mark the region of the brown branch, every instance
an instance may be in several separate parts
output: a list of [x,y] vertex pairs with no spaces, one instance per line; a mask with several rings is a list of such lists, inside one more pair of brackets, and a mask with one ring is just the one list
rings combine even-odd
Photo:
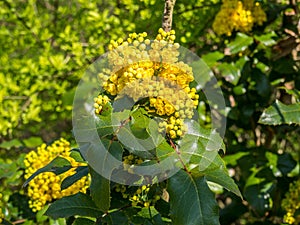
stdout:
[[163,16],[162,23],[162,27],[164,31],[169,32],[172,28],[172,23],[173,11],[176,0],[165,0],[165,3]]
[[181,153],[178,147],[172,140],[172,139],[168,140],[170,141],[171,148],[172,147],[175,151],[181,164],[182,164],[184,170],[188,173],[190,173],[190,172],[184,162],[182,158],[181,157]]

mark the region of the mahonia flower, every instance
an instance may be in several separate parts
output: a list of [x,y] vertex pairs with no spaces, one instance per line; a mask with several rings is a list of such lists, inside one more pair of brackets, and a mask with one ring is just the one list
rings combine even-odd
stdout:
[[110,100],[108,96],[104,95],[99,95],[97,96],[99,97],[95,98],[94,99],[95,104],[94,102],[95,113],[100,115],[102,113],[104,105],[105,106],[109,101],[110,103]]
[[24,163],[26,167],[25,172],[25,179],[28,179],[34,172],[50,163],[52,160],[58,156],[62,157],[68,160],[71,164],[72,168],[66,172],[56,176],[53,172],[45,172],[38,175],[31,180],[28,185],[27,194],[30,198],[29,203],[29,207],[35,212],[41,210],[43,206],[47,203],[53,200],[57,199],[74,194],[80,192],[85,192],[89,185],[89,177],[86,176],[82,178],[69,187],[63,190],[61,190],[60,186],[62,181],[66,178],[74,174],[77,167],[86,165],[86,164],[74,161],[76,160],[70,156],[70,143],[64,139],[61,138],[50,145],[43,144],[37,148],[37,151],[32,151],[27,154],[24,160]]
[[[98,75],[104,89],[112,99],[116,99],[124,97],[125,95],[131,98],[136,102],[139,100],[148,98],[149,105],[144,108],[149,112],[157,115],[163,118],[165,123],[160,123],[160,129],[166,131],[170,138],[174,139],[182,136],[186,129],[183,122],[185,118],[192,118],[194,109],[198,106],[199,97],[195,88],[190,88],[190,83],[194,81],[193,73],[191,67],[178,59],[180,44],[174,43],[175,37],[175,31],[165,32],[161,27],[154,41],[150,41],[147,37],[147,33],[133,33],[125,40],[120,38],[116,41],[112,40],[109,45],[108,60],[109,68],[105,68]],[[100,111],[98,101],[95,97],[95,107],[96,115]]]
[[[117,184],[115,188],[115,191],[121,193],[123,198],[125,199],[129,199],[129,201],[131,201],[132,206],[136,206],[138,205],[144,207],[150,207],[150,205],[154,205],[160,198],[160,194],[156,190],[154,195],[149,195],[150,188],[152,187],[150,184],[141,186],[139,187],[133,192],[131,188],[129,188],[125,185]],[[130,154],[126,156],[123,156],[123,169],[129,173],[132,173],[133,168],[135,165],[139,165],[145,161],[142,158],[137,156],[133,154]]]
[[129,156],[123,156],[123,166],[124,170],[128,171],[130,173],[132,171],[132,167],[135,165],[139,165],[139,164],[143,163],[143,159],[135,155],[131,154],[127,155]]
[[123,198],[125,199],[129,199],[130,202],[131,200],[131,205],[135,207],[136,206],[146,207],[147,208],[151,206],[151,205],[155,205],[155,204],[161,197],[159,191],[155,190],[153,191],[156,193],[150,195],[149,193],[152,186],[150,184],[146,185],[143,185],[139,187],[133,192],[127,186],[123,185],[117,184],[115,188],[115,191],[121,193]]
[[235,0],[224,0],[220,10],[216,16],[213,24],[213,28],[215,32],[219,35],[225,34],[230,36],[233,31],[239,31],[247,33],[251,31],[254,24],[262,25],[266,20],[266,14],[262,9],[259,2],[254,2],[254,0],[245,0],[241,1]]
[[282,206],[287,213],[286,214],[284,217],[284,221],[289,224],[300,224],[300,214],[296,215],[296,210],[297,212],[300,208],[300,179],[295,182],[290,184],[289,191],[286,195],[282,202]]

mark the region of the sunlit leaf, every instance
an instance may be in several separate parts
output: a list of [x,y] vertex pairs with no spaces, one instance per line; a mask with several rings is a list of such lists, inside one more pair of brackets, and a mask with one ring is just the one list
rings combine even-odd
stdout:
[[253,38],[242,33],[238,33],[235,39],[226,46],[229,48],[230,54],[235,54],[242,51],[246,50],[253,42]]
[[286,105],[277,100],[271,105],[271,106],[264,110],[259,120],[259,123],[269,125],[294,124],[300,124],[300,103],[290,104],[292,105]]

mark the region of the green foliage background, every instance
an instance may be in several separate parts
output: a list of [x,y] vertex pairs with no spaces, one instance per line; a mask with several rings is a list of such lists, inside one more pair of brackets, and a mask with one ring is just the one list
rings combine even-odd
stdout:
[[[299,19],[297,12],[299,5],[289,5],[294,1],[260,1],[268,16],[268,21],[261,27],[254,27],[253,32],[246,34],[236,32],[230,37],[215,35],[211,28],[215,15],[220,10],[221,1],[177,0],[174,11],[173,27],[176,31],[177,41],[197,54],[210,66],[221,85],[228,108],[228,117],[225,141],[227,152],[224,158],[245,199],[243,201],[229,192],[225,191],[216,196],[220,207],[220,224],[281,224],[284,213],[281,202],[290,184],[299,177],[299,120],[300,116],[299,101],[300,86],[298,45],[299,41],[297,23]],[[27,221],[22,224],[64,224],[60,220],[55,221],[39,214],[35,215],[29,210],[24,192],[21,186],[24,181],[22,177],[24,166],[22,160],[26,152],[44,142],[48,142],[62,136],[71,138],[71,115],[73,95],[78,82],[86,68],[105,51],[110,39],[124,38],[130,32],[146,32],[153,37],[160,26],[164,4],[158,0],[137,0],[99,1],[79,0],[69,1],[51,0],[39,1],[35,0],[23,1],[2,0],[0,4],[0,113],[0,183],[0,191],[3,195],[3,207],[7,221]],[[198,109],[201,114],[201,122],[203,126],[209,126],[209,108],[207,102]]]

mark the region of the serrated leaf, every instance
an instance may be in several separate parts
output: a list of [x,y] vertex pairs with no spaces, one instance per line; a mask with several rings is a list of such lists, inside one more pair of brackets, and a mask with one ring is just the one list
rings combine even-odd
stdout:
[[300,124],[300,103],[290,104],[292,105],[286,105],[277,100],[271,106],[264,110],[258,122],[262,124],[271,125],[292,124]]
[[80,193],[78,193],[74,195],[64,197],[58,200],[51,204],[45,214],[46,215],[51,217],[54,219],[62,218],[66,218],[72,216],[85,216],[89,217],[96,218],[102,215],[102,213],[99,208],[97,208],[95,204],[92,200],[91,197],[85,194],[78,192]]
[[186,166],[190,169],[192,173],[203,176],[205,175],[209,181],[215,182],[240,197],[242,196],[238,188],[233,179],[229,175],[225,163],[222,159],[218,153],[218,149],[226,149],[222,139],[216,132],[199,127],[201,126],[197,123],[192,121],[187,123],[189,128],[188,133],[184,136],[180,142],[180,152],[182,159]]
[[104,212],[108,211],[110,207],[110,181],[97,173],[91,167],[89,168],[91,176],[91,181],[90,190],[92,198],[98,208]]
[[150,120],[146,129],[146,130],[149,134],[149,137],[145,139],[141,139],[136,137],[133,133],[128,122],[124,122],[124,121],[128,120],[130,111],[126,110],[122,111],[124,112],[113,113],[112,121],[113,125],[113,126],[118,127],[116,134],[120,143],[127,147],[125,148],[127,149],[134,154],[143,158],[151,158],[154,156],[148,151],[154,149],[155,149],[155,147],[159,145],[163,138],[161,134],[159,134],[158,129],[158,125],[154,120]]
[[182,170],[179,171],[179,172],[170,178],[167,187],[167,189],[170,195],[170,207],[172,223],[174,225],[219,225],[218,206],[216,202],[214,194],[210,190],[206,182],[205,177],[201,176],[197,177],[194,177],[190,174]]
[[248,46],[252,44],[253,42],[253,38],[242,33],[237,33],[237,35],[235,39],[231,42],[229,43],[227,47],[229,48],[230,52],[230,54],[235,54],[242,51],[246,50]]
[[234,181],[229,175],[226,169],[220,169],[218,170],[214,170],[208,171],[204,173],[208,181],[211,181],[218,184],[222,186],[228,190],[232,192],[238,196],[242,198],[242,195],[238,187]]
[[214,130],[206,129],[200,126],[196,121],[192,120],[190,121],[186,121],[185,124],[186,124],[188,128],[187,135],[183,136],[183,141],[186,136],[189,138],[187,139],[192,138],[189,140],[184,140],[188,142],[191,141],[195,141],[191,139],[197,138],[200,143],[201,143],[203,151],[204,150],[212,151],[216,150],[217,151],[221,149],[225,152],[226,148],[224,143],[222,139],[218,133]]
[[67,171],[72,168],[72,166],[70,162],[66,159],[62,157],[56,157],[56,158],[52,160],[49,164],[42,168],[41,168],[34,173],[24,182],[23,187],[27,186],[28,183],[35,177],[41,173],[48,172],[52,172],[56,174],[57,175],[61,174]]
[[86,166],[79,166],[75,171],[76,173],[72,175],[67,177],[62,181],[61,186],[61,190],[63,190],[69,187],[79,180],[83,177],[88,175],[88,167]]

